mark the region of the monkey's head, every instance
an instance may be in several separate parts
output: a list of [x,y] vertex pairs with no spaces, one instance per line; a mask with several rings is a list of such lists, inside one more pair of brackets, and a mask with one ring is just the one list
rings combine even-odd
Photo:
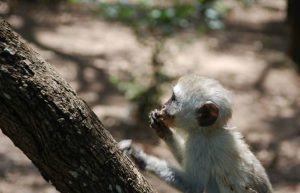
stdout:
[[221,86],[217,81],[210,79],[197,75],[188,75],[179,79],[178,83],[175,86],[171,97],[163,106],[161,110],[162,119],[168,126],[191,130],[209,130],[217,128],[224,126],[231,117],[232,113],[232,108],[230,92]]

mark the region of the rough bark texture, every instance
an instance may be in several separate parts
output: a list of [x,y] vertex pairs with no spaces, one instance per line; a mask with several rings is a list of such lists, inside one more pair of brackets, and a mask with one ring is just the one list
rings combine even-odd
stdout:
[[300,73],[300,20],[299,22],[300,16],[300,4],[299,0],[287,0],[287,16],[289,28],[290,35],[289,36],[289,54],[291,58],[296,64],[298,68],[298,69]]
[[3,133],[9,137],[28,157],[37,167],[45,179],[53,184],[60,192],[67,193],[110,193],[142,193],[154,192],[145,180],[139,173],[130,160],[117,149],[116,143],[111,136],[104,128],[101,122],[86,104],[80,99],[69,85],[54,71],[52,67],[22,41],[17,35],[13,33],[10,27],[4,20],[0,20],[0,127]]

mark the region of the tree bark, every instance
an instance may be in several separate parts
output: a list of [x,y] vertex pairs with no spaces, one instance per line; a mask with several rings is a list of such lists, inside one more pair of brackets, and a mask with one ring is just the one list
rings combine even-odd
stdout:
[[293,61],[296,63],[299,73],[300,71],[300,20],[299,22],[300,16],[300,4],[299,0],[287,0],[287,17],[289,29],[289,49],[288,53]]
[[155,192],[149,185],[130,160],[119,151],[113,138],[103,126],[101,122],[83,100],[79,98],[70,86],[59,76],[57,72],[34,51],[25,44],[17,35],[13,33],[9,25],[4,20],[0,20],[0,127],[3,133],[9,137],[16,146],[20,148],[39,170],[44,178],[55,186],[62,193],[132,193],[146,193]]

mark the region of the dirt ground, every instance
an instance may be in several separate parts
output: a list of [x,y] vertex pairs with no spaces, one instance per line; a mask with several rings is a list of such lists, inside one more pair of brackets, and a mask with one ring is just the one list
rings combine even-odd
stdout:
[[[243,133],[247,142],[266,168],[276,193],[300,193],[300,77],[288,63],[284,53],[287,49],[288,34],[285,24],[285,0],[258,0],[252,7],[245,9],[240,5],[231,1],[226,2],[234,7],[226,19],[226,28],[220,31],[201,35],[192,30],[181,32],[167,39],[161,57],[164,62],[164,72],[173,77],[178,77],[192,72],[217,79],[234,92],[235,96],[235,104],[233,118],[230,123]],[[128,138],[132,138],[151,153],[171,161],[174,161],[166,146],[146,127],[142,128],[130,122],[130,104],[124,95],[110,81],[110,76],[125,72],[140,78],[149,75],[152,48],[140,42],[130,27],[117,23],[112,23],[98,19],[85,13],[70,11],[57,11],[53,12],[46,9],[32,9],[28,6],[22,5],[6,16],[7,19],[22,36],[49,62],[55,66],[57,70],[92,108],[117,140]],[[44,181],[30,161],[0,131],[0,193],[56,193],[55,189]],[[177,192],[146,172],[147,178],[160,193]],[[7,8],[4,3],[0,3],[0,14],[5,12]],[[170,88],[171,84],[165,87]]]

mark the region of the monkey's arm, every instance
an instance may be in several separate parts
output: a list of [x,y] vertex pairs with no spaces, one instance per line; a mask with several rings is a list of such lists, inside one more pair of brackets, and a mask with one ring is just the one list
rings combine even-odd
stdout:
[[183,139],[174,132],[159,119],[159,117],[158,110],[154,110],[149,114],[150,122],[150,127],[154,129],[159,137],[165,141],[172,153],[180,165],[183,161]]
[[248,181],[246,185],[246,189],[250,192],[261,193],[272,193],[272,187],[263,167],[255,157],[252,158],[256,160],[254,162],[256,166],[254,172],[252,169],[252,171],[248,173]]
[[[216,177],[218,186],[222,191],[220,192],[233,192],[254,193],[272,193],[272,188],[267,179],[260,178],[259,176],[254,176],[253,174],[247,175],[249,176],[244,176],[244,178],[238,178],[230,177],[230,173],[229,175],[221,177]],[[214,189],[215,188],[211,185],[213,184],[208,184],[208,190]]]
[[260,182],[257,182],[250,184],[247,186],[246,187],[247,191],[251,192],[260,193],[272,193],[272,189],[268,183],[264,181]]
[[167,137],[169,138],[164,139],[165,142],[168,146],[170,150],[180,165],[182,165],[183,161],[183,139],[179,138],[181,137],[177,135],[177,134],[173,132],[172,136]]
[[[169,164],[165,161],[153,156],[148,155],[142,151],[142,150],[137,147],[132,145],[131,142],[129,142],[125,140],[124,142],[128,144],[127,145],[119,146],[120,148],[132,157],[136,164],[141,170],[145,170],[150,172],[154,174],[159,177],[159,178],[173,187],[185,193],[203,193],[204,189],[204,187],[202,183],[196,182],[198,183],[193,183],[192,181],[187,179],[184,173],[180,170],[176,168],[169,166]],[[119,144],[123,143],[123,141],[122,140]]]

